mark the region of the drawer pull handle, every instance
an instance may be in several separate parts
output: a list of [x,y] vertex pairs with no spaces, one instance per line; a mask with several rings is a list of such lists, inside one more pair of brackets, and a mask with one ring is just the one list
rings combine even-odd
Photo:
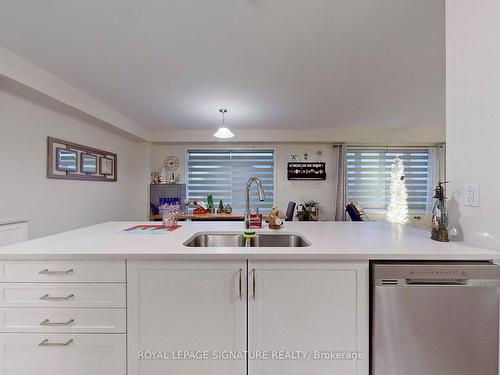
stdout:
[[73,323],[75,319],[71,319],[66,322],[50,322],[50,320],[48,319],[46,319],[39,324],[42,326],[67,326]]
[[44,269],[39,272],[39,274],[50,275],[66,275],[74,272],[74,269],[70,269],[65,271],[51,271],[48,269]]
[[39,343],[39,346],[67,346],[74,342],[74,340],[72,339],[70,339],[65,342],[54,342],[50,343],[48,339],[44,339],[43,341]]
[[49,294],[45,294],[39,298],[40,300],[57,301],[64,300],[68,300],[74,297],[74,294],[70,294],[67,296],[52,296],[52,298]]

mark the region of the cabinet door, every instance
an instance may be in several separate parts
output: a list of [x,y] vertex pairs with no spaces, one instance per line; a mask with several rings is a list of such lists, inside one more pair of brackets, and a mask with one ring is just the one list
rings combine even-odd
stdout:
[[126,371],[126,334],[79,334],[75,335],[57,334],[17,334],[0,334],[0,375],[124,375]]
[[[368,375],[368,263],[317,262],[249,262],[248,336],[250,353],[266,355],[267,359],[252,358],[249,362],[249,375],[272,375],[276,374],[299,375]],[[355,352],[362,352],[364,357],[362,360],[335,359],[335,355],[346,355]],[[293,360],[286,356],[294,355]]]
[[[208,374],[219,375],[246,375],[246,360],[219,360],[214,358],[213,351],[244,351],[246,347],[246,262],[153,261],[129,261],[128,266],[128,345],[129,375],[158,375],[171,374],[194,375]],[[208,352],[208,359],[172,359],[172,353],[187,351],[191,353],[202,351]],[[153,352],[162,353],[162,359],[147,359]]]

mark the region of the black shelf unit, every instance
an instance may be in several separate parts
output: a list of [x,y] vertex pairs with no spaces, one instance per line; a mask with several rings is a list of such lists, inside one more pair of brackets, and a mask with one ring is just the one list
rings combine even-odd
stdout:
[[326,162],[289,162],[287,170],[288,176],[288,180],[326,180]]

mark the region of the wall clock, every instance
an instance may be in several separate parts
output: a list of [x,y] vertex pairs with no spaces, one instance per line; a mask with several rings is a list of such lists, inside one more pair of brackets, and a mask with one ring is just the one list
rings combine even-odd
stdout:
[[179,160],[177,157],[173,156],[168,156],[164,161],[164,167],[169,171],[175,171],[179,166]]

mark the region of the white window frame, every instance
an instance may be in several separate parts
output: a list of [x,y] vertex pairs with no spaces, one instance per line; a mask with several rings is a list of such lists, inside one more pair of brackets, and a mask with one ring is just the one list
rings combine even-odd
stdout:
[[[202,150],[213,151],[252,151],[259,152],[272,151],[273,155],[273,197],[272,206],[275,207],[277,203],[277,188],[278,184],[277,173],[277,152],[276,148],[272,147],[256,147],[252,146],[244,147],[229,147],[206,145],[200,145],[200,147],[189,146],[184,149],[184,180],[186,184],[186,197],[190,196],[189,195],[189,151],[198,151]],[[252,209],[252,200],[249,205]],[[213,203],[216,205],[217,201]],[[252,189],[256,187],[253,186]]]
[[[431,160],[430,149],[438,146],[434,145],[421,145],[415,146],[411,145],[391,146],[357,145],[346,145],[346,151],[347,155],[351,152],[355,152],[356,150],[365,151],[381,152],[396,153],[399,149],[401,153],[408,152],[417,152],[420,150],[424,150],[428,153],[427,169],[427,180],[425,184],[427,187],[427,195],[429,195],[429,187],[432,192],[432,185],[437,182],[433,181],[433,172],[431,169]],[[357,200],[356,197],[352,197],[349,193],[349,173],[348,162],[349,156],[347,156],[345,164],[346,176],[345,182],[346,188],[346,201]],[[376,214],[383,214],[387,213],[388,198],[386,195],[385,200],[385,208],[373,208],[368,206],[364,207],[368,212]],[[428,203],[425,204],[422,202],[423,209],[417,209],[409,208],[409,214],[423,214],[428,212]],[[423,190],[424,183],[422,183],[422,190]],[[363,202],[359,203],[363,206]],[[428,201],[428,197],[427,197],[426,201]]]

